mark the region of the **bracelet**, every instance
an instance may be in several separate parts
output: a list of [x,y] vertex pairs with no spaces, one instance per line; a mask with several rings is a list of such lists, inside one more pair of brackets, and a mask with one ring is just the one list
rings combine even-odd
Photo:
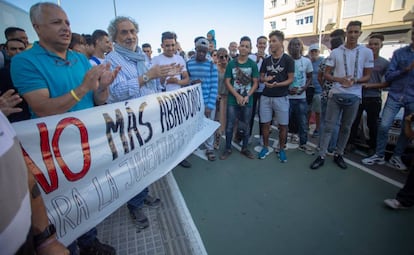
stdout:
[[47,240],[42,243],[37,247],[36,246],[36,250],[40,250],[40,249],[44,248],[49,245],[58,240],[57,239],[54,235],[54,237]]
[[70,91],[70,93],[75,100],[79,102],[81,100],[76,94],[73,89]]

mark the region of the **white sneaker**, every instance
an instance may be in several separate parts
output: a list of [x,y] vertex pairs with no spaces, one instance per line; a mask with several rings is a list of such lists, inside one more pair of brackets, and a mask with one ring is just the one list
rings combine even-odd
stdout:
[[298,148],[298,150],[302,151],[309,155],[314,155],[315,153],[315,152],[312,148],[305,144],[301,145]]
[[403,171],[407,170],[407,168],[406,166],[402,161],[400,156],[392,156],[389,160],[389,162],[388,162],[390,166],[398,170]]
[[375,154],[370,157],[362,159],[362,163],[366,165],[372,165],[377,164],[381,165],[385,164],[385,160],[384,157],[381,157]]
[[404,206],[396,199],[385,199],[384,202],[388,207],[395,209],[408,209],[408,207]]

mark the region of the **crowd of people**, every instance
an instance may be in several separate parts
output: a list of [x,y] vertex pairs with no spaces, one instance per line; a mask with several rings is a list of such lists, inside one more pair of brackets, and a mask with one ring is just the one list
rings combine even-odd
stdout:
[[[320,56],[319,44],[309,45],[307,55],[301,38],[292,38],[284,49],[284,32],[276,30],[256,39],[257,52],[252,54],[254,42],[246,35],[237,42],[231,42],[227,48],[219,48],[214,29],[194,39],[194,50],[186,54],[181,48],[174,32],[167,31],[160,34],[162,51],[161,55],[153,56],[151,45],[147,43],[138,46],[138,25],[132,18],[119,16],[110,22],[107,31],[95,30],[91,35],[72,32],[65,11],[58,5],[51,3],[37,3],[30,8],[30,19],[40,40],[30,44],[23,28],[11,27],[5,31],[7,41],[1,53],[0,90],[0,131],[0,155],[1,176],[14,176],[18,173],[27,177],[16,181],[29,183],[26,187],[16,185],[21,191],[13,202],[22,201],[27,203],[3,218],[0,231],[1,240],[7,240],[16,236],[20,237],[10,249],[10,253],[29,254],[31,250],[39,254],[117,254],[114,248],[97,240],[97,228],[90,229],[66,248],[57,241],[54,226],[48,223],[44,205],[33,177],[24,164],[15,135],[9,123],[74,111],[136,98],[165,91],[171,91],[193,84],[201,84],[206,118],[220,122],[220,128],[202,144],[208,161],[216,161],[216,151],[222,149],[219,160],[225,160],[232,155],[232,142],[241,143],[240,153],[248,159],[264,159],[271,153],[270,138],[272,124],[276,127],[278,139],[274,149],[281,163],[288,162],[287,143],[297,141],[299,150],[311,155],[318,151],[318,156],[309,166],[313,171],[324,165],[326,155],[332,154],[334,162],[342,169],[348,168],[343,156],[347,148],[355,146],[361,114],[366,110],[369,133],[368,147],[372,155],[362,160],[365,165],[385,164],[385,150],[389,130],[398,111],[404,106],[404,125],[393,155],[387,163],[400,170],[408,170],[401,157],[409,139],[413,139],[414,95],[414,44],[396,50],[390,62],[379,55],[385,37],[379,33],[370,35],[368,45],[359,44],[362,22],[350,21],[345,30],[339,29],[330,34],[331,54],[326,58]],[[143,211],[143,206],[159,207],[162,202],[149,194],[146,188],[126,203],[130,214],[139,229],[147,228],[150,223]],[[385,204],[395,209],[407,208],[414,204],[414,172],[412,167],[405,186],[394,199],[385,200]],[[254,136],[253,127],[257,115],[259,122],[258,141],[262,148],[256,156],[249,148]],[[16,221],[15,216],[20,209],[26,214],[32,213],[31,220]],[[387,88],[388,94],[381,116],[383,88]],[[26,224],[23,228],[7,229],[8,224]],[[311,115],[315,120],[315,129],[309,134]],[[317,139],[317,147],[310,146],[308,136]],[[12,166],[18,170],[10,171],[10,160],[23,163]],[[183,167],[191,167],[191,163],[186,159],[179,164]],[[220,146],[221,136],[225,136],[225,144]],[[411,36],[414,42],[414,28]]]

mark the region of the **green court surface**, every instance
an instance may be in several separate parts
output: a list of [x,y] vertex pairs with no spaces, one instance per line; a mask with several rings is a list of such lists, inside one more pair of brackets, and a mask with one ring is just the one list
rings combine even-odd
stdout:
[[189,159],[193,165],[190,169],[178,167],[173,170],[174,176],[182,193],[208,254],[213,255],[244,255],[256,255],[274,254],[293,255],[312,254],[319,255],[330,254],[363,255],[367,254],[384,255],[414,255],[414,209],[402,211],[390,210],[383,205],[383,199],[394,197],[399,188],[370,174],[348,164],[348,169],[342,170],[334,164],[330,156],[325,161],[325,165],[318,170],[310,170],[309,165],[316,158],[295,149],[287,151],[288,163],[280,163],[275,153],[270,154],[265,160],[248,159],[234,149],[229,159],[210,162],[193,155]]

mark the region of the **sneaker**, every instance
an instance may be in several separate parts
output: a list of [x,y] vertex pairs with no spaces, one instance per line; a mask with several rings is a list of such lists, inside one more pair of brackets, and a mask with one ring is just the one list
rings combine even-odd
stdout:
[[95,239],[90,246],[83,247],[79,247],[79,254],[82,255],[114,255],[116,254],[116,250],[111,246],[106,244],[101,243],[96,237]]
[[342,156],[343,155],[337,154],[335,154],[334,157],[334,161],[340,168],[345,169],[347,168],[347,166]]
[[404,206],[396,199],[385,199],[384,202],[387,206],[393,209],[399,210],[400,209],[408,209],[408,207]]
[[265,159],[270,153],[267,147],[263,147],[259,154],[258,153],[258,158],[261,159]]
[[403,163],[400,156],[392,156],[389,160],[388,162],[390,166],[398,170],[402,171],[406,171],[407,169],[406,165]]
[[287,158],[286,154],[284,150],[280,150],[279,153],[279,158],[280,162],[285,163],[287,162]]
[[298,148],[298,150],[302,151],[309,155],[314,155],[315,153],[315,151],[307,145],[305,144],[301,145]]
[[299,142],[299,136],[296,134],[292,134],[291,141],[292,144],[298,144]]
[[226,149],[220,157],[220,160],[225,160],[231,155],[232,151],[228,149]]
[[385,164],[385,160],[384,157],[381,157],[376,154],[375,154],[370,157],[362,159],[362,163],[366,165],[372,165],[377,164],[381,165]]
[[144,204],[149,207],[154,208],[158,208],[160,206],[161,202],[162,201],[158,198],[152,197],[151,195],[147,195],[147,196],[144,200]]
[[141,208],[134,210],[130,210],[130,215],[133,220],[135,220],[136,226],[139,229],[144,229],[148,227],[149,227],[149,221],[147,217],[143,212],[142,208]]
[[314,170],[315,170],[324,165],[324,158],[323,158],[320,156],[318,156],[312,163],[310,166],[311,169]]

